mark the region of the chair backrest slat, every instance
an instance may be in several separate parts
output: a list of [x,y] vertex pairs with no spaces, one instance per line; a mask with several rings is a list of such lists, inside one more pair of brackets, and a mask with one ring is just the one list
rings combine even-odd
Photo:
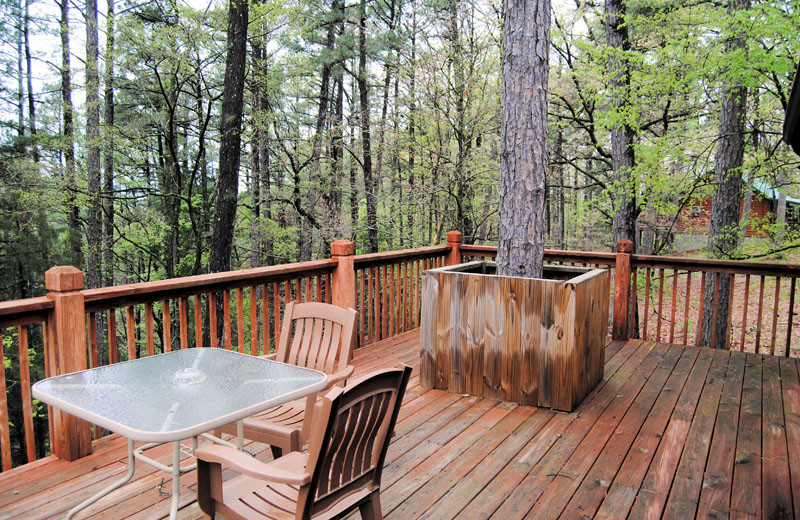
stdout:
[[330,413],[327,418],[315,413],[315,425],[309,445],[308,467],[314,469],[310,488],[300,492],[306,503],[300,505],[304,513],[298,513],[298,518],[307,518],[324,510],[336,501],[338,496],[344,496],[371,484],[373,489],[379,488],[382,466],[411,370],[409,366],[402,370],[394,369],[376,372],[344,388],[334,388],[325,396],[326,406],[330,406]]
[[343,370],[350,364],[352,354],[356,313],[353,309],[344,309],[328,304],[314,302],[306,303],[291,302],[285,306],[284,317],[276,358],[278,361],[315,369],[330,374]]

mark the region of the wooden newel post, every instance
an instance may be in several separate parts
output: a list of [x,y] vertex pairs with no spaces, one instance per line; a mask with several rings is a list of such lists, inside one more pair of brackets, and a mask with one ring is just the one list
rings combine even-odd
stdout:
[[352,242],[348,240],[338,240],[331,244],[331,256],[339,262],[332,276],[332,303],[343,308],[351,308],[356,309],[356,304],[355,289],[356,285],[354,265],[354,246]]
[[[87,369],[84,297],[82,291],[84,284],[83,274],[78,268],[67,266],[57,266],[45,272],[45,283],[48,298],[54,301],[54,309],[48,314],[45,325],[46,335],[47,362],[50,376],[61,375]],[[90,454],[92,450],[90,424],[50,406],[53,430],[51,433],[52,453],[65,460],[72,461]]]
[[631,274],[631,255],[633,251],[633,243],[629,240],[624,239],[617,242],[616,247],[616,259],[612,335],[612,340],[628,340],[630,305],[629,305]]
[[449,231],[446,235],[447,245],[451,248],[447,255],[445,265],[457,265],[463,262],[462,261],[460,246],[463,240],[463,234],[459,231]]

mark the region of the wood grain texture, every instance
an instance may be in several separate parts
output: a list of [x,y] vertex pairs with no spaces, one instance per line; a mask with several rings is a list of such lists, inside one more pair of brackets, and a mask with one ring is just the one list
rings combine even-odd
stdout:
[[[609,276],[607,271],[576,268],[566,271],[573,280],[565,281],[503,277],[443,269],[426,270],[423,281],[421,348],[421,384],[427,387],[564,410],[573,410],[603,376],[604,342],[608,324],[608,306]],[[480,270],[481,261],[465,265]]]

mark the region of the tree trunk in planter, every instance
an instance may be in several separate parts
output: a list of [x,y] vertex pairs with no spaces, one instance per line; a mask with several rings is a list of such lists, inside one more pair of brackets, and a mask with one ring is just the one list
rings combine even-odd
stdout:
[[498,275],[541,278],[544,249],[545,227],[545,181],[547,158],[547,116],[548,66],[550,30],[550,1],[530,2],[523,0],[505,0],[504,47],[503,65],[501,143],[501,173],[498,253],[497,257]]

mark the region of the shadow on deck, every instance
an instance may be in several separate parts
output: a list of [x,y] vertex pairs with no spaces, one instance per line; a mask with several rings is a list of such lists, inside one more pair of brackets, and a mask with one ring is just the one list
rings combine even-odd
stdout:
[[[607,346],[604,379],[575,412],[568,414],[419,387],[419,334],[413,331],[356,351],[356,376],[378,368],[405,363],[415,367],[383,473],[382,505],[385,518],[407,520],[411,518],[563,518],[724,517],[800,518],[800,386],[797,361],[791,359],[637,341],[613,342]],[[126,472],[125,440],[115,435],[97,441],[92,455],[70,464],[52,457],[0,474],[0,518],[63,518],[64,512]],[[166,475],[139,463],[133,481],[81,513],[78,518],[159,518],[168,515],[171,484]],[[195,501],[193,473],[182,477],[180,518],[203,518]],[[268,447],[252,442],[246,448],[264,460],[271,458]],[[170,446],[152,451],[160,461],[169,462]]]

